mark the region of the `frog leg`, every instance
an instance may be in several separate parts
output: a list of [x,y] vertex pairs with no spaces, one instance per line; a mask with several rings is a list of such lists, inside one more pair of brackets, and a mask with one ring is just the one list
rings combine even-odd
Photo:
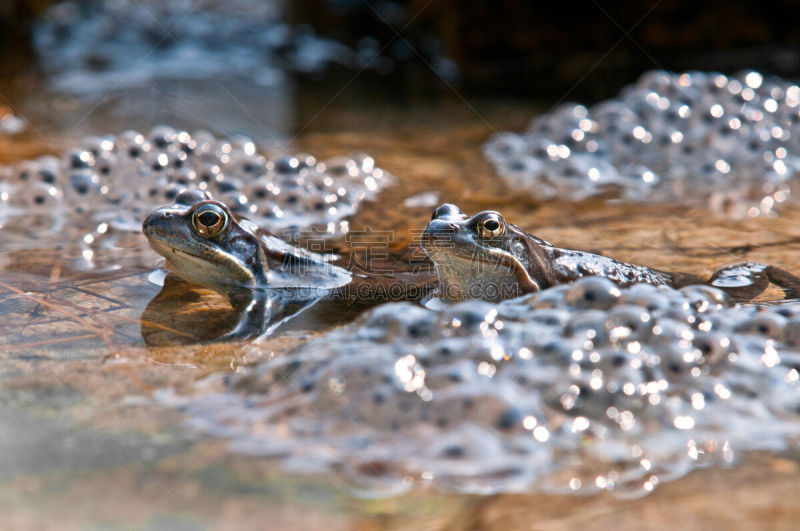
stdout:
[[724,267],[717,270],[708,281],[709,285],[724,291],[735,299],[742,301],[747,301],[751,300],[766,290],[770,283],[770,277],[768,273],[769,266],[751,262],[745,262]]
[[217,339],[220,341],[231,341],[248,339],[260,335],[267,325],[273,310],[274,299],[267,290],[259,289],[237,288],[228,293],[229,300],[233,308],[239,317],[239,320],[232,330]]
[[275,289],[249,289],[243,288],[229,293],[229,299],[234,309],[240,317],[239,321],[231,331],[217,339],[221,341],[229,341],[250,339],[256,337],[261,338],[269,336],[279,327],[315,304],[324,296],[324,291],[317,289],[293,289],[289,288]]

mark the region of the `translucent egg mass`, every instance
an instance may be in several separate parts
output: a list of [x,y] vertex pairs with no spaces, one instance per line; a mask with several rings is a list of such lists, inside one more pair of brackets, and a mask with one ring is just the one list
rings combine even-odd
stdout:
[[362,201],[373,198],[391,178],[368,155],[359,154],[320,161],[308,153],[269,158],[260,152],[252,141],[243,137],[223,139],[202,131],[191,133],[160,125],[146,133],[128,131],[115,135],[85,137],[78,145],[59,156],[48,156],[0,168],[0,229],[5,233],[7,249],[35,245],[37,240],[80,241],[89,257],[103,248],[114,248],[115,238],[130,234],[138,236],[143,218],[156,207],[171,203],[178,193],[185,188],[209,190],[215,198],[226,203],[235,214],[245,217],[280,236],[289,231],[314,228],[321,237],[347,232],[346,217],[354,213]]
[[796,449],[800,426],[800,304],[796,302],[766,308],[731,304],[723,292],[703,285],[677,289],[640,285],[621,290],[605,279],[587,277],[570,286],[555,287],[533,296],[499,304],[469,301],[433,310],[402,302],[379,306],[354,324],[329,333],[279,357],[262,362],[243,373],[212,379],[190,396],[162,390],[156,397],[163,403],[182,409],[194,430],[229,439],[233,451],[278,459],[289,470],[331,471],[343,477],[355,492],[368,496],[392,495],[429,483],[442,490],[485,494],[536,490],[555,493],[611,491],[622,496],[641,495],[696,468],[715,463],[731,463],[743,451]]
[[483,147],[484,154],[511,188],[528,191],[536,199],[562,198],[571,201],[602,195],[640,202],[678,202],[710,207],[722,213],[740,217],[774,213],[775,207],[789,198],[793,180],[800,167],[800,87],[780,78],[763,76],[754,70],[730,77],[719,73],[693,72],[678,74],[662,71],[651,71],[620,92],[618,97],[589,107],[577,104],[564,104],[534,119],[524,133],[497,133]]

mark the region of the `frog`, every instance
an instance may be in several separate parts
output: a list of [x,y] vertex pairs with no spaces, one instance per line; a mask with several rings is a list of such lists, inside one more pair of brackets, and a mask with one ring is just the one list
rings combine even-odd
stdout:
[[691,273],[671,272],[620,261],[601,255],[579,250],[562,248],[528,233],[518,226],[506,221],[499,211],[488,210],[469,216],[453,204],[445,203],[434,210],[420,241],[423,250],[434,263],[440,284],[436,296],[442,301],[455,301],[473,298],[496,301],[514,298],[571,282],[586,276],[604,277],[623,288],[639,283],[676,288],[699,284],[705,284],[721,289],[736,300],[744,301],[751,300],[766,290],[771,282],[781,288],[787,298],[797,298],[800,291],[800,278],[778,267],[751,262],[738,263],[720,268],[707,280]]
[[145,218],[141,229],[152,249],[165,258],[168,271],[187,282],[209,288],[226,296],[240,318],[235,328],[219,339],[244,339],[264,331],[266,325],[276,323],[278,316],[285,313],[291,301],[294,313],[323,296],[330,290],[349,284],[353,276],[346,270],[332,264],[326,256],[293,246],[245,218],[235,216],[223,202],[215,200],[208,191],[189,189],[177,194],[173,204],[157,208]]
[[220,341],[244,340],[271,335],[279,326],[291,328],[287,323],[303,312],[316,316],[308,322],[342,321],[355,316],[362,310],[382,302],[401,300],[417,300],[426,298],[436,285],[436,276],[396,266],[396,260],[374,264],[374,269],[351,271],[332,262],[342,258],[334,253],[317,253],[290,244],[246,218],[233,213],[223,202],[214,199],[210,192],[196,189],[187,189],[178,193],[171,204],[157,208],[145,218],[141,229],[152,249],[165,258],[168,275],[164,284],[166,290],[177,278],[187,283],[212,289],[226,297],[239,318],[236,327],[216,339]]

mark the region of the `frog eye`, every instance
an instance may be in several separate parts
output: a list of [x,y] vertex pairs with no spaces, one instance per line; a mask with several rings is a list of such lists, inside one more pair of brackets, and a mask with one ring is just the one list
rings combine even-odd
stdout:
[[207,237],[211,237],[215,236],[221,232],[227,227],[228,221],[228,215],[223,208],[214,204],[205,204],[196,209],[192,216],[192,223],[195,230],[200,236]]
[[480,234],[483,238],[495,238],[499,236],[503,233],[505,226],[504,221],[500,215],[495,213],[490,213],[480,220],[478,226]]

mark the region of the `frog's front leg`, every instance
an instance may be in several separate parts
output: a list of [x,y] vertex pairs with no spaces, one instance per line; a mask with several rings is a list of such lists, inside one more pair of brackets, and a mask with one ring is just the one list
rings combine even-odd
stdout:
[[324,298],[326,292],[315,289],[292,288],[274,289],[250,289],[242,288],[228,293],[229,299],[234,309],[240,317],[236,326],[229,332],[217,340],[222,341],[242,340],[269,336],[279,327],[317,303],[320,299]]
[[228,293],[229,300],[239,319],[233,329],[217,339],[221,341],[228,341],[248,339],[260,335],[266,328],[280,298],[273,296],[265,289],[236,288]]

